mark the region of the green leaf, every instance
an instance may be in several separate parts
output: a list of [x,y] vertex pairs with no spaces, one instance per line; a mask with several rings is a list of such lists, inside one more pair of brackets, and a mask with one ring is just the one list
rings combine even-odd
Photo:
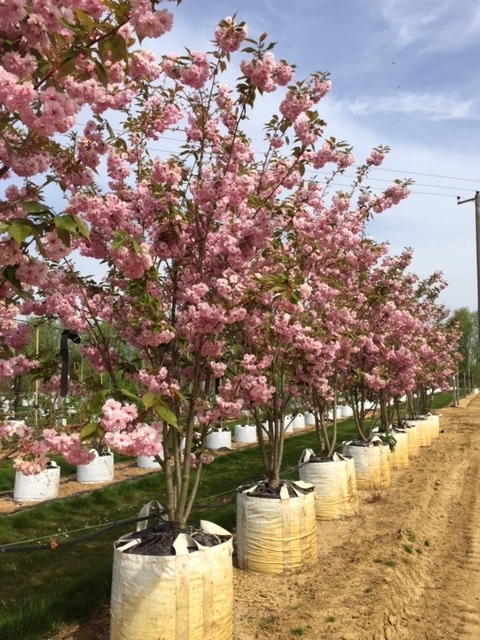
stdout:
[[75,233],[77,229],[77,224],[74,218],[70,215],[59,216],[55,215],[54,218],[54,223],[57,229],[62,229],[70,232]]
[[96,27],[96,23],[88,14],[83,11],[79,9],[74,9],[74,13],[78,22],[90,28],[92,28]]
[[88,407],[90,411],[94,412],[100,409],[101,406],[108,392],[107,390],[99,390],[93,397],[89,403]]
[[117,33],[101,40],[99,43],[99,52],[102,62],[109,60],[113,63],[126,59],[128,55],[127,44],[123,36]]
[[21,290],[22,286],[16,275],[16,272],[18,268],[18,265],[7,265],[3,270],[3,274],[4,278],[12,284],[16,289]]
[[149,392],[145,393],[142,398],[142,401],[146,409],[149,409],[153,407],[157,402],[160,398],[157,394],[154,393],[149,391]]
[[97,60],[95,60],[95,65],[96,69],[97,77],[99,81],[104,87],[108,87],[108,75],[105,67]]
[[139,398],[140,397],[127,389],[123,388],[121,388],[120,391],[122,394],[123,395],[137,402],[138,402]]
[[178,427],[177,419],[175,415],[167,406],[162,403],[158,403],[160,404],[155,405],[154,409],[158,417],[162,420],[166,422],[174,427]]
[[134,251],[137,255],[141,255],[141,250],[140,246],[136,240],[134,239],[132,239],[132,246]]
[[162,400],[160,395],[152,392],[148,392],[142,397],[142,401],[146,409],[153,408],[158,417],[162,420],[175,427],[179,426],[175,415],[165,404]]
[[93,435],[97,430],[97,424],[92,422],[89,422],[81,428],[80,435],[81,440],[83,440],[87,439]]
[[77,216],[73,216],[74,219],[77,225],[78,233],[82,236],[88,239],[90,235],[90,231],[87,223],[83,220]]
[[40,202],[36,201],[27,201],[21,203],[22,209],[28,214],[37,214],[52,213],[51,209],[44,204]]
[[124,38],[121,35],[117,34],[110,38],[109,37],[109,41],[111,53],[111,58],[113,63],[127,59],[128,53],[126,42]]
[[125,238],[121,237],[116,240],[113,241],[110,248],[112,249],[110,250],[116,250],[123,246],[125,242]]
[[70,234],[67,230],[63,229],[57,229],[57,234],[59,238],[63,243],[66,247],[70,247],[71,242],[70,241]]
[[32,226],[25,221],[21,222],[15,222],[11,224],[8,228],[8,233],[18,244],[22,244],[23,241],[30,236],[36,235],[36,230],[32,228]]

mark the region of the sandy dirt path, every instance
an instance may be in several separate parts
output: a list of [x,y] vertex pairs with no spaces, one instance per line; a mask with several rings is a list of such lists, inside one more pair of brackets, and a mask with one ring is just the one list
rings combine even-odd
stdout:
[[[340,521],[318,522],[319,555],[317,563],[287,576],[256,575],[235,569],[234,640],[289,640],[300,637],[316,640],[480,640],[480,395],[461,400],[461,407],[443,409],[440,424],[441,436],[412,461],[407,469],[392,471],[392,486],[379,492],[360,492],[360,516]],[[105,640],[108,636],[108,609],[94,623],[64,629],[50,640]]]
[[[359,516],[351,520],[319,523],[320,554],[318,564],[302,571],[288,580],[277,577],[258,577],[237,573],[237,598],[243,605],[237,608],[235,640],[304,637],[338,640],[471,640],[480,638],[480,517],[478,513],[480,490],[480,397],[475,397],[467,406],[443,410],[440,438],[430,447],[421,449],[420,457],[411,461],[409,468],[392,473],[392,485],[380,493],[360,492],[361,507]],[[248,625],[243,631],[241,620],[251,620],[251,613],[245,611],[243,599],[255,600],[253,591],[264,600],[263,615],[256,617],[257,630]]]

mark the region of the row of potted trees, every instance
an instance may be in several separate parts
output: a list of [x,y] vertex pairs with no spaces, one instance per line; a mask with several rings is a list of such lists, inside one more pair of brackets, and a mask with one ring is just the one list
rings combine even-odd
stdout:
[[[128,456],[154,456],[166,479],[163,500],[148,506],[160,515],[156,528],[140,529],[115,549],[111,639],[158,638],[155,620],[161,620],[167,640],[228,639],[231,635],[227,604],[231,572],[218,572],[206,558],[212,539],[230,555],[231,536],[205,525],[196,530],[188,524],[204,464],[212,462],[206,438],[213,427],[248,411],[256,430],[265,479],[241,490],[240,527],[255,533],[260,511],[277,502],[314,503],[313,488],[281,480],[286,417],[292,413],[293,399],[312,409],[323,455],[334,455],[338,390],[342,391],[353,409],[360,440],[369,440],[368,402],[378,401],[383,429],[388,429],[390,402],[418,388],[443,387],[455,368],[455,329],[445,326],[446,311],[435,302],[444,283],[439,273],[422,281],[409,272],[411,251],[392,258],[387,245],[376,243],[365,233],[368,219],[398,204],[408,195],[409,181],[397,181],[378,194],[365,183],[371,171],[383,161],[388,149],[378,146],[356,170],[350,189],[335,190],[335,180],[356,162],[348,144],[327,136],[317,106],[330,90],[328,74],[317,72],[296,80],[293,66],[276,58],[265,34],[252,40],[244,23],[231,17],[219,22],[211,51],[157,57],[140,46],[144,38],[159,37],[173,26],[172,11],[141,0],[95,4],[93,16],[53,6],[47,31],[41,7],[32,6],[5,16],[8,47],[0,51],[0,93],[4,107],[0,149],[0,177],[8,181],[0,202],[0,379],[6,381],[28,375],[51,384],[55,377],[61,396],[80,397],[83,415],[76,424],[39,421],[14,434],[8,425],[0,426],[1,453],[14,454],[17,469],[28,475],[45,469],[53,452],[80,466],[92,462],[91,441]],[[306,525],[309,543],[297,554],[288,546],[295,533],[287,518],[271,555],[291,553],[291,568],[304,558],[315,559],[314,518]],[[157,598],[177,613],[142,605],[141,586],[161,588],[172,575],[184,588],[181,599]],[[249,137],[248,127],[264,95],[281,91],[276,111],[265,124],[263,146]],[[27,350],[36,327],[55,320],[61,361],[50,350]],[[68,359],[69,351],[81,353],[97,375],[85,381]],[[178,140],[178,151],[166,157],[151,148],[165,134]],[[174,567],[161,565],[144,550],[155,547],[174,557]],[[188,579],[177,573],[191,558],[203,558]],[[78,265],[78,256],[93,262],[94,278]],[[325,182],[315,177],[329,165],[332,169]],[[333,431],[324,421],[332,405]],[[241,76],[233,88],[228,78]]]

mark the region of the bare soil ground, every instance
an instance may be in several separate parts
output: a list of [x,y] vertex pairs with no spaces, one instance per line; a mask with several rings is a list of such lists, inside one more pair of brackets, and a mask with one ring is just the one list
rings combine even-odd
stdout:
[[[252,574],[235,569],[234,640],[284,640],[301,637],[317,640],[480,640],[480,394],[461,401],[460,407],[443,409],[440,424],[440,438],[427,448],[422,448],[420,457],[411,460],[409,468],[392,472],[392,485],[380,492],[360,492],[360,515],[346,520],[319,522],[318,530],[319,548],[318,562],[287,576]],[[107,608],[90,623],[63,629],[50,640],[104,640],[108,638],[109,616]]]

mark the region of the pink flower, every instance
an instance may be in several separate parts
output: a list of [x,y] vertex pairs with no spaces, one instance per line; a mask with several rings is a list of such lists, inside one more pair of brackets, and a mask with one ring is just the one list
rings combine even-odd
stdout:
[[156,12],[152,11],[152,3],[148,0],[132,0],[132,4],[131,23],[134,28],[137,35],[141,38],[149,37],[154,38],[160,37],[171,30],[173,25],[173,16],[168,10],[164,9]]
[[56,231],[51,231],[46,233],[43,241],[43,245],[45,253],[47,258],[53,261],[58,261],[65,257],[70,253],[71,249],[65,245],[63,241],[59,237]]
[[197,52],[192,53],[193,60],[191,66],[182,68],[180,72],[181,79],[183,83],[196,89],[201,89],[209,78],[210,76],[210,67],[205,53]]
[[226,52],[233,52],[238,50],[247,35],[247,26],[243,23],[239,24],[235,22],[233,18],[228,17],[221,22],[215,32],[215,39],[222,50]]
[[385,153],[383,153],[377,150],[372,150],[369,157],[367,158],[366,162],[368,165],[379,166],[383,161],[385,157]]

